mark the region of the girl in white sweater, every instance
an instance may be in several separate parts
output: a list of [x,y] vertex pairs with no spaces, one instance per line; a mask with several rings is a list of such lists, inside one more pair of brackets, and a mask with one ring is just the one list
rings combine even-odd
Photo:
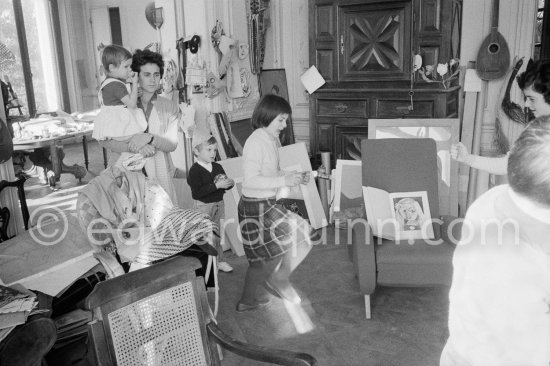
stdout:
[[289,277],[295,269],[305,258],[311,249],[311,238],[312,230],[307,221],[276,202],[277,189],[309,183],[310,173],[286,172],[280,170],[278,149],[280,146],[279,133],[286,128],[286,123],[291,115],[291,107],[285,99],[270,94],[263,97],[254,110],[251,121],[254,131],[246,141],[243,151],[243,164],[244,176],[241,199],[238,206],[238,211],[244,249],[249,262],[242,296],[235,309],[239,312],[248,311],[264,305],[269,301],[265,296],[258,297],[257,290],[262,285],[274,295],[294,303],[300,303],[300,298],[289,281]]

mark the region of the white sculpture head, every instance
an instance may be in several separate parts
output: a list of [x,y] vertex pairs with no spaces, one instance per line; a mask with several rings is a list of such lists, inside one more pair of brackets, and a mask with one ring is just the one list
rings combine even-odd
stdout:
[[247,57],[247,56],[249,52],[249,45],[244,43],[239,43],[238,46],[238,56],[241,60]]

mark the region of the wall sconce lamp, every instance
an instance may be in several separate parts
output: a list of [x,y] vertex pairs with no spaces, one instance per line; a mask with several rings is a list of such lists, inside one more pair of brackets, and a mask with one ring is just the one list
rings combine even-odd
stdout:
[[154,9],[154,24],[157,29],[161,29],[160,28],[162,25],[164,20],[163,17],[163,7],[159,7]]
[[158,30],[162,25],[164,21],[163,11],[163,7],[160,7],[156,8],[154,2],[150,2],[147,6],[145,10],[145,15],[147,20],[152,27]]

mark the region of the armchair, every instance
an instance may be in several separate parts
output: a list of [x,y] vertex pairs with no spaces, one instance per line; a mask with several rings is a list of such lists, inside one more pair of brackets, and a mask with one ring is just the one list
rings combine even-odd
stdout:
[[285,365],[317,365],[316,360],[308,354],[279,350],[269,349],[240,342],[226,335],[216,324],[207,301],[203,277],[195,277],[195,271],[200,265],[197,259],[178,256],[153,265],[97,284],[85,303],[86,308],[93,311],[93,318],[89,325],[90,350],[88,354],[93,356],[91,362],[97,365],[140,365],[144,364],[167,365],[220,365],[220,354],[217,344],[241,356],[259,361]]
[[396,242],[374,237],[368,224],[356,222],[352,227],[352,244],[349,248],[349,255],[353,262],[355,272],[359,281],[360,291],[364,294],[366,319],[371,319],[370,297],[375,291],[377,286],[416,287],[449,286],[452,278],[452,258],[455,246],[460,236],[461,226],[450,217],[440,217],[438,206],[438,172],[435,140],[420,138],[418,139],[379,139],[362,141],[362,152],[363,186],[369,186],[393,192],[427,191],[431,216],[436,221],[433,225],[435,240],[440,239],[438,246],[428,243],[424,240],[414,240],[412,244],[406,241]]

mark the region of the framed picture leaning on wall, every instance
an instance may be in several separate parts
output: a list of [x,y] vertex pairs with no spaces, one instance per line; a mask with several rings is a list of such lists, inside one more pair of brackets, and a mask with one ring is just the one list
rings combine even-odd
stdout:
[[[260,96],[271,94],[277,95],[285,99],[290,103],[288,92],[288,88],[285,69],[269,69],[265,70],[261,70],[259,77],[260,89]],[[287,122],[287,127],[281,132],[280,139],[282,146],[290,145],[295,143],[292,121],[290,117]]]

